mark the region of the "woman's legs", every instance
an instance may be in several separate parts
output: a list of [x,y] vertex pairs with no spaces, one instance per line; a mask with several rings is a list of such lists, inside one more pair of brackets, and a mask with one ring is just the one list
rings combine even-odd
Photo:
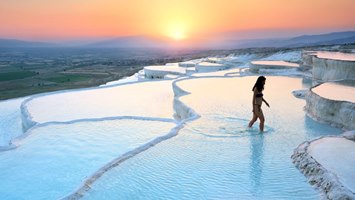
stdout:
[[258,117],[257,116],[254,111],[253,116],[253,117],[249,123],[248,127],[251,128],[256,121]]
[[264,129],[264,125],[265,119],[263,113],[261,109],[261,107],[257,106],[254,107],[253,117],[251,121],[250,121],[248,126],[250,127],[254,126],[252,125],[257,121],[258,117],[260,121],[259,128],[262,133]]
[[265,119],[262,111],[261,110],[259,117],[260,122],[259,127],[260,131],[263,132],[264,130],[264,125]]

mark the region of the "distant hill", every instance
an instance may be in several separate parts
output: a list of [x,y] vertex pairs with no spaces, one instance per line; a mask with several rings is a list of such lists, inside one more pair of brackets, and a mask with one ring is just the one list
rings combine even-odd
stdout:
[[323,42],[336,40],[353,37],[355,36],[355,31],[347,31],[345,32],[336,32],[324,34],[314,35],[305,35],[297,37],[292,38],[287,42],[294,43],[321,43]]
[[355,36],[352,36],[352,37],[337,39],[324,42],[322,42],[320,43],[324,45],[339,44],[351,44],[351,43],[355,44]]
[[51,43],[39,42],[27,41],[11,39],[0,39],[0,47],[15,48],[33,47],[48,47],[56,45]]
[[105,48],[161,48],[166,46],[166,42],[152,38],[144,36],[131,36],[129,37],[120,37],[114,38],[92,43],[84,46],[87,46],[85,47]]
[[305,35],[297,37],[285,39],[267,39],[245,40],[235,40],[233,43],[229,42],[229,48],[237,47],[241,48],[252,47],[300,47],[307,46],[328,45],[347,44],[351,43],[355,43],[355,31],[347,31],[345,32],[336,32],[324,34],[314,35]]
[[337,32],[315,35],[306,35],[290,38],[257,39],[242,40],[234,39],[238,36],[229,37],[229,39],[223,38],[216,40],[213,38],[209,38],[193,44],[193,45],[187,41],[174,42],[169,39],[160,39],[144,36],[138,36],[120,37],[108,39],[104,39],[100,41],[91,42],[87,41],[85,45],[81,42],[72,41],[69,43],[61,43],[57,44],[51,43],[26,41],[7,39],[0,39],[0,47],[11,47],[15,48],[28,47],[69,47],[92,48],[162,48],[160,49],[175,47],[186,47],[192,49],[194,48],[199,49],[233,49],[240,48],[263,47],[300,47],[324,45],[334,45],[355,43],[355,31],[348,31],[344,32]]

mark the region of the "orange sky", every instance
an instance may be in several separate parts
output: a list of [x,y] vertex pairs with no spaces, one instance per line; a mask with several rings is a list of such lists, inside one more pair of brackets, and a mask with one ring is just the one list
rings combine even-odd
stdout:
[[179,39],[199,37],[222,32],[257,30],[303,30],[303,32],[321,30],[334,31],[355,29],[355,0],[0,0],[0,38],[35,39],[62,39],[136,35],[149,35],[157,37],[167,36],[171,38],[175,37]]

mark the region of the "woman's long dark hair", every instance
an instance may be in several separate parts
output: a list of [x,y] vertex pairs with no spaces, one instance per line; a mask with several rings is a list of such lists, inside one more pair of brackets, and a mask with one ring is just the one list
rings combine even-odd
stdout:
[[256,87],[258,91],[261,92],[262,92],[262,91],[264,88],[263,80],[264,81],[267,79],[263,76],[259,76],[252,90],[253,92]]

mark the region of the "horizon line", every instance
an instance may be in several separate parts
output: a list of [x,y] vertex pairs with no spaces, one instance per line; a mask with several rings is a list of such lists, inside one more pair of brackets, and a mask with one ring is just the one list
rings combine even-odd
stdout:
[[[292,29],[283,29],[280,31],[287,32],[278,36],[277,33],[274,37],[269,33],[268,35],[263,37],[259,36],[253,36],[249,37],[245,36],[240,37],[237,39],[238,35],[236,34],[248,34],[249,33],[260,34],[260,32],[276,32],[280,29],[269,29],[265,30],[261,29],[248,30],[234,31],[223,32],[211,34],[208,36],[210,37],[222,39],[234,38],[236,40],[252,40],[273,39],[286,39],[303,36],[323,35],[336,33],[349,32],[355,32],[355,28],[353,29],[336,30],[312,31],[296,30],[297,33],[292,33]],[[95,36],[84,36],[64,37],[66,38],[58,37],[53,37],[47,38],[45,37],[40,39],[37,37],[32,38],[22,37],[16,37],[0,36],[0,40],[14,40],[28,42],[55,43],[78,42],[96,42],[108,40],[112,39],[135,38],[141,37],[142,38],[148,38],[158,40],[168,40],[173,41],[171,38],[162,36],[158,37],[147,34],[133,34],[131,35],[125,35]],[[194,38],[188,38],[180,40],[182,41],[197,40]],[[204,38],[203,36],[199,38]]]

